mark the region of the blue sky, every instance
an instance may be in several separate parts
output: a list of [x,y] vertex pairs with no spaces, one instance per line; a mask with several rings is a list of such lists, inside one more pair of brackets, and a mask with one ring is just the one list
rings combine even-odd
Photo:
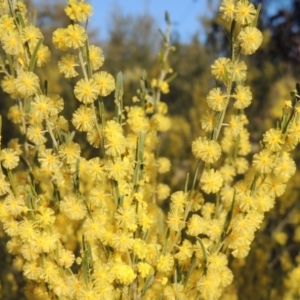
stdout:
[[209,13],[208,4],[210,2],[214,2],[216,1],[202,0],[90,0],[89,2],[94,6],[94,14],[90,21],[93,28],[99,28],[99,36],[102,41],[108,37],[107,35],[109,20],[111,13],[116,4],[120,7],[122,14],[135,16],[136,15],[142,16],[143,14],[148,13],[153,16],[158,27],[163,29],[165,26],[164,16],[166,9],[169,13],[173,24],[173,29],[179,33],[181,41],[189,41],[192,35],[200,28],[200,24],[198,20],[199,16],[204,16]]

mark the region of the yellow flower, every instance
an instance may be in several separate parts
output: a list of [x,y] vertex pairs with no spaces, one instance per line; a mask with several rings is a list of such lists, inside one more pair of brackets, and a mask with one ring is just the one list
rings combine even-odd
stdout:
[[87,131],[87,140],[89,144],[96,148],[99,148],[102,144],[102,139],[95,125],[94,127]]
[[94,71],[98,69],[103,65],[104,59],[103,53],[101,48],[93,45],[90,45],[89,48],[89,58],[91,65],[93,71],[94,69]]
[[36,27],[32,25],[29,25],[22,29],[21,35],[21,39],[23,43],[28,42],[32,43],[34,47],[41,37],[42,39],[43,37],[43,36],[39,28]]
[[59,72],[65,75],[66,78],[72,78],[77,76],[78,74],[76,70],[75,71],[75,67],[79,65],[77,61],[77,56],[68,53],[63,56],[62,56],[60,61],[58,63]]
[[15,27],[14,19],[7,14],[5,14],[1,16],[0,21],[0,32],[10,32],[15,29],[16,25]]
[[48,47],[42,44],[38,50],[37,55],[37,64],[36,62],[37,67],[43,67],[48,63],[50,62],[51,57],[51,53]]
[[65,267],[66,268],[70,268],[73,264],[75,260],[75,258],[74,254],[70,250],[64,249],[60,249],[58,253],[59,258],[58,261],[59,266]]
[[247,107],[251,104],[252,96],[252,94],[249,87],[247,86],[240,86],[240,85],[235,88],[235,95],[233,96],[235,99],[234,107],[238,108],[239,109],[243,109]]
[[88,80],[84,79],[80,79],[76,84],[74,90],[75,97],[81,102],[83,102],[85,104],[89,104],[94,102],[97,98],[99,92],[99,88],[96,82],[92,79]]
[[8,119],[12,122],[16,124],[20,124],[22,122],[22,118],[23,114],[19,106],[15,105],[14,105],[10,107],[7,115]]
[[28,130],[27,131],[27,136],[30,141],[37,145],[43,144],[48,140],[44,137],[43,132],[43,130],[41,126],[41,125],[36,124],[38,125],[33,126],[29,126]]
[[9,194],[4,200],[5,208],[9,213],[11,216],[15,217],[19,216],[22,212],[25,212],[26,205],[25,202],[23,195],[19,195],[15,196],[13,194]]
[[198,235],[206,232],[207,226],[207,221],[201,217],[197,214],[193,214],[189,219],[187,227],[188,227],[187,234],[191,236],[198,236]]
[[18,32],[14,30],[10,31],[7,31],[3,33],[2,32],[3,36],[1,37],[3,48],[3,50],[8,54],[13,55],[17,55],[21,54],[24,50],[23,49],[23,45],[22,45],[20,36]]
[[215,111],[222,111],[226,106],[228,102],[225,95],[223,95],[221,89],[219,88],[213,88],[209,93],[206,99],[207,101],[208,106]]
[[229,22],[233,20],[235,13],[235,0],[223,0],[219,9],[221,15],[224,20],[229,21]]
[[135,207],[133,206],[129,206],[125,208],[122,207],[118,208],[117,213],[115,213],[114,217],[117,221],[120,228],[128,229],[130,231],[134,232],[137,228],[137,222],[136,218]]
[[237,2],[236,7],[235,15],[234,17],[237,22],[243,25],[251,23],[254,19],[256,15],[256,10],[253,4],[248,2],[248,0],[241,0]]
[[107,155],[108,154],[112,156],[117,156],[125,152],[125,143],[126,141],[124,136],[122,132],[122,128],[120,124],[112,120],[107,122],[106,121],[106,125],[104,129],[105,142],[104,145]]
[[86,215],[87,211],[86,212],[86,207],[82,201],[82,200],[75,197],[75,196],[70,195],[65,197],[64,198],[60,203],[60,208],[61,212],[65,214],[69,219],[75,220],[79,220],[83,219]]
[[65,36],[66,38],[66,33],[67,29],[63,28],[59,28],[53,32],[53,35],[52,40],[55,47],[63,51],[67,50],[68,46],[67,47],[67,42]]
[[161,157],[157,159],[158,167],[158,173],[163,174],[164,174],[170,171],[171,165],[171,163],[169,159],[165,157]]
[[[2,174],[0,174],[0,196],[7,194],[10,190],[10,185],[6,180],[4,175]],[[3,221],[1,217],[0,216],[1,221]],[[1,212],[0,214],[1,216]]]
[[151,266],[148,263],[140,262],[137,265],[138,272],[139,272],[142,278],[146,278],[152,271],[153,270]]
[[272,170],[274,166],[275,159],[275,155],[274,155],[268,150],[267,149],[263,149],[263,150],[253,156],[253,160],[252,164],[255,169],[259,172],[265,174],[270,173]]
[[183,226],[184,228],[184,223],[183,219],[184,217],[183,210],[177,207],[175,207],[168,213],[168,217],[167,222],[168,226],[171,230],[178,231],[182,230]]
[[223,179],[221,174],[219,171],[212,169],[208,170],[210,171],[204,171],[202,177],[200,181],[201,187],[201,188],[204,192],[208,194],[213,193],[217,193],[220,189],[221,188],[223,183]]
[[174,259],[172,255],[169,253],[164,254],[166,255],[160,255],[160,256],[157,261],[157,265],[156,267],[159,272],[167,273],[171,271],[172,271],[174,263]]
[[110,94],[111,92],[115,90],[115,81],[114,77],[110,74],[104,71],[100,71],[102,72],[98,72],[93,75],[93,78],[97,85],[99,89],[99,95],[102,96],[106,96]]
[[81,149],[80,148],[79,144],[75,143],[71,141],[72,142],[65,143],[59,146],[59,154],[62,159],[67,160],[65,161],[69,164],[76,163],[76,161],[80,156]]
[[0,155],[0,159],[2,162],[3,167],[10,170],[15,168],[18,165],[19,161],[19,157],[16,151],[12,149],[8,148],[4,148],[6,149],[1,150]]
[[283,137],[281,131],[282,130],[272,128],[272,129],[269,130],[264,134],[263,141],[265,144],[267,149],[274,152],[277,151],[279,151],[284,143]]
[[93,9],[91,5],[83,2],[79,2],[69,1],[68,5],[65,9],[65,11],[67,15],[71,20],[80,22],[84,22],[86,21],[88,17],[92,15]]
[[51,108],[50,103],[51,105],[51,100],[49,97],[42,95],[36,95],[34,99],[31,103],[31,112],[36,115],[36,116],[42,120],[47,119],[51,112],[50,110]]
[[193,247],[190,241],[189,241],[185,239],[182,244],[182,245],[177,248],[179,248],[179,252],[178,252],[173,256],[180,261],[185,261],[190,258],[192,257],[193,253]]
[[225,57],[220,57],[212,64],[211,69],[212,74],[216,79],[225,81],[232,71],[232,63],[230,59]]
[[245,80],[246,79],[247,71],[247,66],[244,61],[237,61],[233,67],[232,74],[233,72],[233,80],[237,82],[240,82]]
[[84,28],[81,26],[77,24],[73,25],[69,25],[65,31],[65,41],[66,45],[70,48],[77,49],[84,46],[84,44],[87,38],[87,34]]
[[205,136],[204,138],[200,137],[199,136],[192,144],[192,151],[195,156],[195,157],[199,158],[205,162],[208,163],[213,163],[217,161],[220,158],[221,154],[221,148],[218,142],[217,142],[213,140],[208,140]]
[[57,155],[52,153],[54,151],[51,149],[46,149],[44,150],[39,152],[39,155],[38,160],[41,165],[41,167],[47,170],[54,171],[58,170],[61,164]]
[[[131,267],[127,265],[118,263],[114,267],[114,271],[116,280],[120,282],[123,285],[129,285],[135,280],[136,276],[136,275]],[[94,299],[96,298],[92,298],[90,299]]]
[[13,76],[8,76],[6,74],[1,82],[1,87],[3,90],[5,92],[9,94],[17,93],[16,92],[16,88],[14,78]]
[[15,81],[16,88],[18,92],[21,96],[25,98],[29,97],[33,95],[38,91],[39,87],[39,79],[37,75],[32,72],[23,72],[19,74]]
[[243,29],[242,29],[237,38],[240,44],[241,48],[243,54],[248,55],[253,54],[260,46],[263,40],[263,36],[261,32],[261,31],[254,27],[249,27],[249,26]]
[[212,132],[212,131],[214,127],[215,119],[215,114],[217,114],[213,111],[206,111],[205,115],[203,116],[201,120],[200,119],[202,129],[207,132]]
[[134,239],[132,237],[132,233],[129,233],[125,231],[118,230],[117,233],[113,234],[112,243],[112,245],[116,251],[122,252],[126,252],[128,250],[132,248]]
[[73,114],[72,122],[75,128],[80,131],[89,131],[93,129],[94,123],[94,116],[91,108],[88,107],[84,105],[81,105]]
[[96,181],[101,181],[104,177],[105,175],[103,163],[98,156],[89,160],[88,163],[87,169],[90,176],[91,176],[91,180]]

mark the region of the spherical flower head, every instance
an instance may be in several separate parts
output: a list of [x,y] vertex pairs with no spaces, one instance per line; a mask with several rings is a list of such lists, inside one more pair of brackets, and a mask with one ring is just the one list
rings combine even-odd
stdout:
[[16,89],[14,77],[12,76],[5,75],[1,82],[1,87],[3,91],[9,94],[13,94],[16,93],[17,90]]
[[8,54],[11,55],[18,55],[22,54],[23,50],[23,45],[22,45],[20,36],[18,32],[14,30],[7,32],[5,32],[1,38],[3,50]]
[[169,253],[164,254],[166,255],[160,255],[159,259],[157,261],[157,267],[156,267],[159,272],[167,273],[171,271],[172,271],[174,263],[174,259],[172,255]]
[[67,29],[63,28],[58,28],[53,32],[52,41],[55,47],[63,51],[67,50],[68,48],[66,40],[66,33]]
[[48,47],[44,45],[41,45],[37,52],[37,64],[36,62],[37,67],[43,67],[50,62],[51,58],[51,53]]
[[23,43],[28,42],[32,43],[34,46],[39,40],[39,39],[43,38],[43,36],[39,28],[36,27],[32,25],[29,25],[22,29],[21,35],[21,39]]
[[91,64],[92,70],[97,70],[102,66],[104,62],[104,58],[102,49],[99,47],[92,45],[90,45],[89,48],[89,60]]
[[220,111],[224,110],[228,102],[228,101],[225,95],[223,95],[221,89],[219,88],[213,88],[209,93],[206,99],[207,101],[208,106],[215,111]]
[[8,148],[4,148],[6,149],[1,150],[0,155],[0,159],[2,162],[3,167],[10,170],[15,168],[18,165],[19,161],[19,157],[16,151],[12,149]]
[[252,94],[249,87],[247,86],[242,86],[240,85],[235,88],[235,93],[234,97],[236,101],[235,100],[234,107],[235,107],[239,109],[243,109],[247,107],[251,104],[252,96]]
[[75,196],[70,195],[65,197],[64,198],[60,203],[60,208],[61,212],[65,214],[69,219],[75,220],[79,220],[83,219],[86,215],[87,212],[86,207],[81,199],[76,198]]
[[87,34],[84,28],[81,26],[77,24],[73,25],[69,25],[65,31],[65,42],[67,46],[67,47],[71,48],[76,49],[83,47],[85,42],[87,39]]
[[14,22],[14,18],[10,17],[8,14],[4,14],[0,13],[2,15],[0,19],[0,31],[2,32],[6,32],[10,31],[10,32],[16,28],[14,27],[16,27]]
[[120,124],[112,120],[107,122],[106,121],[106,125],[104,129],[104,136],[105,138],[104,143],[104,147],[106,151],[106,153],[112,156],[117,156],[124,153],[125,149],[126,141],[122,131],[122,128]]
[[98,72],[93,75],[93,78],[97,85],[99,90],[99,95],[105,97],[103,96],[108,96],[111,92],[115,90],[115,81],[114,77],[110,74],[104,71],[100,71],[102,72]]
[[247,66],[244,61],[238,61],[233,67],[232,73],[233,75],[233,80],[237,82],[241,82],[245,80],[246,79],[247,71]]
[[88,163],[87,169],[91,177],[92,181],[101,181],[104,177],[105,175],[103,163],[99,157],[96,157],[89,160]]
[[34,99],[31,103],[31,112],[35,114],[36,116],[42,120],[47,119],[49,116],[51,112],[50,110],[51,108],[51,99],[48,97],[44,95],[36,95]]
[[217,114],[213,111],[206,111],[205,115],[200,120],[201,124],[201,128],[205,131],[208,132],[212,132],[214,127],[215,121],[215,114]]
[[151,266],[148,263],[140,262],[137,265],[137,269],[139,273],[142,278],[146,278],[152,271],[153,270]]
[[263,174],[267,174],[271,172],[273,169],[275,160],[275,156],[272,152],[267,149],[263,149],[263,150],[253,156],[253,160],[252,164],[255,169],[256,170],[261,173]]
[[20,124],[22,121],[23,112],[21,110],[19,106],[15,105],[14,105],[10,107],[7,116],[10,121],[15,124]]
[[220,57],[215,61],[211,67],[211,70],[212,74],[216,79],[224,81],[228,81],[226,80],[228,76],[232,71],[232,66],[233,68],[232,61],[228,58],[224,57]]
[[77,160],[80,156],[81,148],[80,150],[80,145],[72,141],[70,142],[59,145],[59,156],[69,164],[77,163],[76,162]]
[[295,174],[296,170],[297,170],[295,161],[291,158],[288,152],[284,152],[281,156],[278,157],[275,163],[274,174],[278,176],[281,176],[287,181]]
[[218,142],[213,140],[208,140],[205,136],[204,138],[200,137],[199,136],[192,144],[192,151],[195,156],[195,157],[199,158],[205,162],[208,163],[213,163],[217,161],[220,158],[221,154],[221,148]]
[[91,16],[93,12],[93,9],[91,5],[83,2],[79,2],[69,1],[68,5],[65,9],[65,11],[67,15],[71,20],[79,22],[86,22],[86,21],[90,15]]
[[60,162],[58,157],[56,154],[52,153],[54,151],[51,149],[46,149],[44,150],[39,152],[39,155],[38,160],[41,165],[41,167],[48,171],[56,171],[60,166]]
[[153,115],[150,121],[150,126],[151,126],[156,129],[156,130],[161,132],[165,132],[169,130],[171,126],[171,122],[170,118],[161,114],[157,113]]
[[236,6],[235,15],[234,17],[236,21],[242,25],[248,24],[252,22],[254,19],[256,15],[256,10],[253,4],[251,2],[250,4],[248,0],[241,0],[237,2]]
[[184,227],[184,223],[183,219],[184,217],[183,213],[183,209],[179,207],[175,206],[173,206],[171,210],[168,214],[168,216],[167,223],[169,228],[174,231],[180,231]]
[[158,167],[158,173],[163,174],[164,174],[170,171],[171,165],[171,163],[169,159],[165,157],[161,157],[157,159]]
[[247,28],[242,29],[237,38],[240,44],[242,54],[249,55],[253,54],[260,46],[263,40],[263,36],[260,30],[256,29],[258,28],[248,26]]
[[67,53],[61,57],[61,59],[58,63],[59,72],[63,74],[67,78],[72,78],[77,76],[78,74],[76,70],[75,69],[76,66],[79,66],[78,60],[76,55],[74,55]]
[[93,129],[94,123],[94,118],[93,113],[91,108],[86,106],[87,105],[81,105],[73,114],[72,122],[76,129],[80,131],[90,131]]
[[85,104],[90,104],[94,102],[96,100],[99,93],[99,88],[96,82],[92,79],[89,80],[85,79],[80,79],[76,84],[74,90],[75,97],[81,102]]
[[174,192],[171,196],[171,203],[172,207],[173,207],[179,210],[179,211],[183,211],[185,204],[186,206],[187,198],[187,194],[185,192],[181,191],[176,191],[178,192]]
[[230,22],[233,20],[235,13],[235,0],[223,0],[219,9],[221,17],[225,20]]
[[204,192],[208,194],[213,193],[217,193],[221,188],[223,183],[223,179],[221,173],[217,170],[211,169],[207,171],[204,171],[200,181],[201,188]]
[[123,285],[129,285],[135,280],[136,276],[136,275],[131,267],[127,265],[123,264],[116,264],[116,266],[114,266],[114,271],[116,280],[120,282]]
[[197,214],[193,214],[189,219],[187,227],[188,227],[187,234],[191,236],[198,236],[198,235],[206,232],[207,228],[207,221],[203,218]]
[[170,193],[171,190],[169,186],[165,184],[160,183],[156,186],[156,190],[157,200],[158,204],[165,200],[169,197]]
[[278,197],[282,196],[286,189],[286,185],[285,178],[281,176],[272,175],[268,175],[265,181],[265,185],[268,190],[268,194],[274,197]]
[[[10,193],[10,185],[6,180],[4,175],[2,174],[0,174],[0,196],[7,194],[9,191]],[[1,213],[0,211],[0,215],[1,217]],[[2,217],[1,220],[3,221]]]
[[182,244],[183,245],[179,246],[179,252],[178,252],[173,256],[179,261],[183,262],[192,257],[193,253],[193,247],[190,241],[189,241],[185,239]]
[[45,138],[43,134],[43,130],[42,125],[37,124],[33,126],[29,126],[27,132],[27,136],[30,141],[37,145],[40,145],[46,143],[47,139]]
[[95,148],[99,148],[102,144],[102,139],[96,126],[93,127],[93,128],[87,131],[87,140],[90,145],[91,145]]
[[280,129],[275,129],[273,128],[269,130],[264,134],[263,141],[265,144],[267,149],[274,152],[279,151],[284,143],[283,136]]
[[15,85],[18,93],[24,98],[25,98],[29,97],[33,95],[38,91],[39,87],[39,77],[35,74],[32,72],[23,72],[18,75],[18,76],[15,81]]

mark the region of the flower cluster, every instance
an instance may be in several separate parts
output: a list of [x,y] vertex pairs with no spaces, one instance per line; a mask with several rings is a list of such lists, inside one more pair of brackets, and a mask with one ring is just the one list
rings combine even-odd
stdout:
[[[299,90],[295,92],[289,106],[285,107],[282,121],[263,135],[260,151],[253,156],[252,166],[245,157],[252,151],[247,128],[248,120],[244,111],[252,102],[252,93],[246,83],[247,67],[242,58],[255,52],[262,42],[262,34],[256,27],[259,11],[247,0],[223,0],[220,9],[221,17],[232,24],[230,58],[224,57],[218,58],[211,67],[211,72],[218,85],[209,91],[206,102],[210,109],[200,121],[205,134],[193,140],[191,148],[197,162],[193,178],[187,177],[185,188],[171,193],[170,185],[160,182],[160,175],[170,172],[172,162],[166,157],[160,156],[158,149],[164,133],[171,127],[167,104],[160,98],[170,90],[169,82],[176,76],[169,64],[168,57],[171,51],[175,50],[170,41],[170,20],[166,15],[167,28],[160,57],[160,73],[153,79],[142,73],[140,87],[133,99],[134,105],[123,107],[124,92],[121,72],[115,77],[100,69],[105,62],[101,47],[91,45],[84,24],[92,15],[92,6],[82,0],[69,0],[65,9],[71,25],[54,31],[52,40],[55,47],[63,52],[58,63],[59,72],[67,78],[83,77],[76,81],[73,92],[79,102],[70,122],[62,115],[64,100],[58,95],[49,93],[47,82],[43,87],[35,70],[51,61],[49,48],[44,45],[42,32],[30,22],[23,2],[7,0],[1,6],[0,28],[5,34],[1,35],[0,42],[8,59],[0,66],[4,76],[1,81],[1,88],[16,102],[8,111],[8,118],[20,127],[20,141],[14,138],[0,152],[0,221],[9,239],[6,250],[14,256],[14,267],[22,272],[26,281],[25,294],[28,299],[167,299],[219,299],[225,290],[233,282],[233,273],[228,265],[229,255],[239,258],[247,257],[255,233],[261,225],[265,213],[274,206],[275,199],[283,194],[287,183],[297,170],[291,152],[300,141]],[[297,289],[299,267],[289,272],[287,284],[294,293]],[[107,120],[105,102],[114,91],[115,115]],[[83,152],[75,134],[86,132],[87,148],[94,150]],[[162,202],[170,198],[168,212],[162,209]]]

